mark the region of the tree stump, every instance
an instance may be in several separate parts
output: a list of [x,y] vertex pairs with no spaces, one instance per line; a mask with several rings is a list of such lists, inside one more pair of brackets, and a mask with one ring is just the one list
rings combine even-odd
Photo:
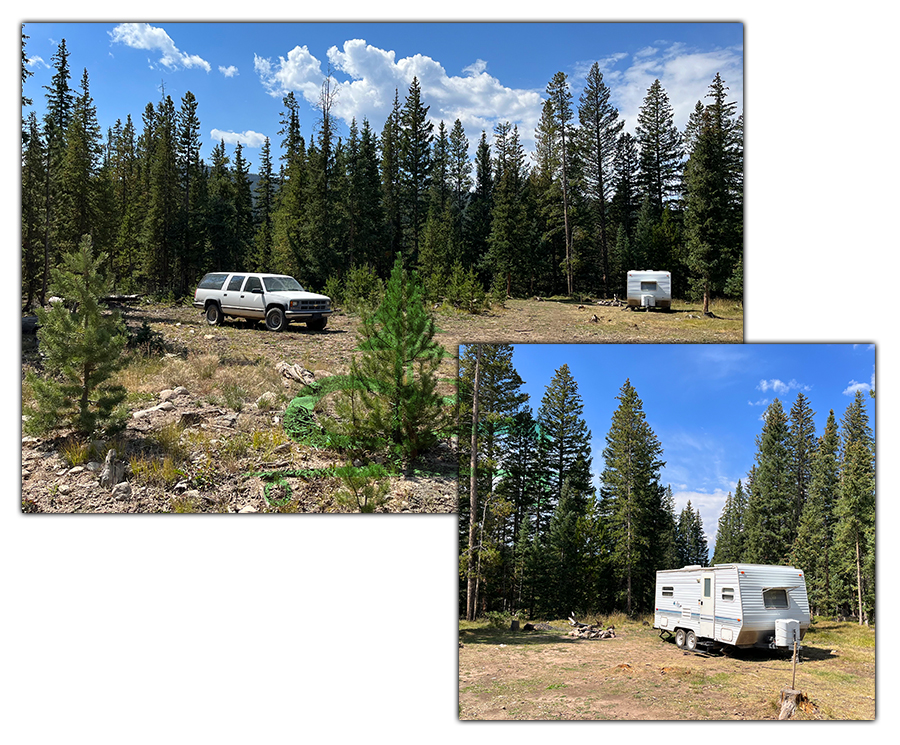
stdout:
[[514,618],[511,622],[510,630],[514,632],[519,630],[519,620],[515,619]]
[[801,691],[789,688],[783,688],[781,692],[781,710],[778,719],[785,720],[790,719],[799,705],[807,700],[806,696]]

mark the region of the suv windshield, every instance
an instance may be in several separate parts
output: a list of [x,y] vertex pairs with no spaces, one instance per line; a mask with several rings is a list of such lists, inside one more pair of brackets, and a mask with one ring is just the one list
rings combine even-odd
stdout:
[[304,291],[303,287],[292,277],[282,276],[275,276],[273,277],[264,277],[263,279],[267,292],[292,291]]

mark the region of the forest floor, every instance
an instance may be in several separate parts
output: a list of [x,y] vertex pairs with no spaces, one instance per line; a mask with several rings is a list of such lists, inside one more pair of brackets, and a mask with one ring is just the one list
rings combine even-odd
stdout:
[[[485,623],[460,623],[459,676],[459,718],[465,720],[769,720],[779,718],[781,689],[791,687],[793,672],[790,654],[774,651],[752,650],[700,655],[678,649],[673,642],[662,641],[651,626],[615,619],[615,639],[583,640],[566,636],[571,629],[565,620],[552,622],[553,631],[497,631]],[[871,720],[875,718],[875,630],[853,623],[818,619],[808,630],[796,669],[795,688],[804,692],[810,701],[794,713],[793,720]]]
[[[209,327],[200,311],[187,304],[137,303],[116,305],[133,335],[146,323],[153,335],[153,348],[129,352],[127,365],[112,380],[125,386],[130,417],[125,430],[110,442],[85,443],[62,434],[45,438],[22,436],[22,509],[31,512],[357,512],[357,505],[338,502],[341,480],[327,469],[348,465],[348,455],[312,447],[290,440],[281,424],[286,406],[305,384],[279,371],[278,364],[298,365],[317,380],[348,372],[358,341],[358,317],[335,313],[324,332],[312,332],[300,323],[278,333],[266,331],[263,325],[230,320],[218,327]],[[445,437],[401,473],[391,475],[387,501],[376,512],[407,513],[455,513],[458,461],[454,439]],[[117,495],[99,485],[99,467],[110,448],[128,467],[129,493]],[[24,373],[39,366],[38,344],[34,334],[22,334],[23,404],[30,396]],[[455,393],[456,357],[447,356],[439,372],[442,394]],[[318,415],[334,414],[327,405]],[[374,462],[389,465],[376,456]]]

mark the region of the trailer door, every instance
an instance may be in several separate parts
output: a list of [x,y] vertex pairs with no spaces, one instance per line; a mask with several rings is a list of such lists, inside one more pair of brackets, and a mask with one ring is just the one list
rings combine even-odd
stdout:
[[702,589],[701,596],[700,621],[699,636],[707,638],[714,638],[715,632],[715,574],[712,572],[703,572],[701,580]]

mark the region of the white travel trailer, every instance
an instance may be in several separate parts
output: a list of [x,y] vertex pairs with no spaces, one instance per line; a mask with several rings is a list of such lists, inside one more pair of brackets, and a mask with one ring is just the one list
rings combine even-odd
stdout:
[[655,307],[667,309],[671,308],[671,272],[665,271],[632,270],[627,273],[627,303],[630,308],[640,307],[649,308]]
[[748,564],[723,564],[710,567],[688,566],[681,569],[658,571],[656,577],[654,628],[675,637],[676,646],[693,651],[700,644],[711,646],[729,645],[741,648],[757,647],[790,649],[803,638],[810,624],[809,608],[804,572],[794,567]]

